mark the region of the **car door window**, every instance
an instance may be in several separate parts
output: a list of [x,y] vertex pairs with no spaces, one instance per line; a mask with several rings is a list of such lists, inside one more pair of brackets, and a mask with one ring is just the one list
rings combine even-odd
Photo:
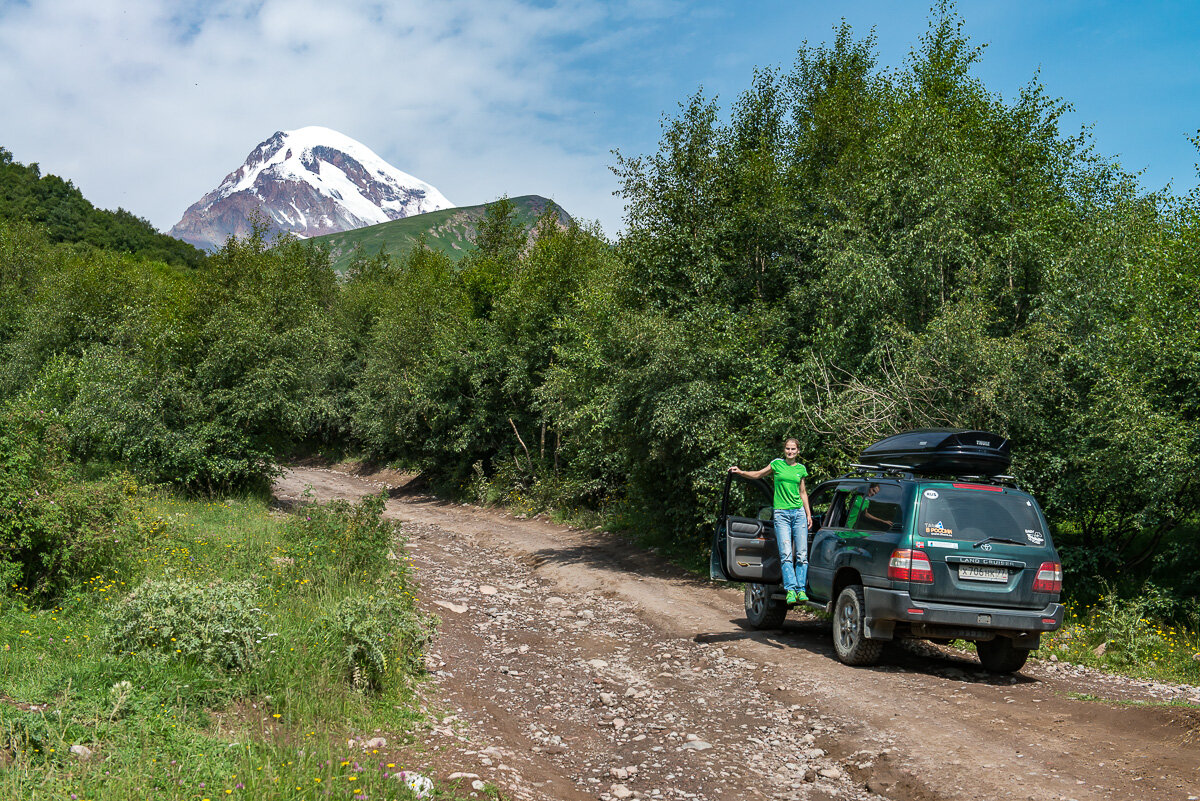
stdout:
[[850,489],[842,487],[833,493],[827,513],[827,522],[823,525],[833,528],[841,528],[845,526],[846,514],[846,503],[847,499],[850,494]]
[[904,515],[905,506],[903,490],[897,485],[878,482],[872,482],[855,487],[845,498],[846,520],[845,527],[858,531],[900,531]]
[[739,480],[735,477],[731,485],[727,512],[728,516],[768,521],[772,520],[772,499],[767,495],[759,482]]
[[810,509],[814,519],[814,530],[818,529],[827,524],[827,516],[833,494],[832,490],[828,488],[823,488],[815,491],[811,494],[809,500]]

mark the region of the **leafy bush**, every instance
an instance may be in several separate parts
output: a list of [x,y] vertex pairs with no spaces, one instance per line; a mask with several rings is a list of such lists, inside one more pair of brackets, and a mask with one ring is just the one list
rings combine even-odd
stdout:
[[1200,678],[1200,606],[1193,605],[1184,625],[1169,622],[1168,614],[1175,604],[1169,595],[1151,583],[1145,583],[1136,591],[1122,597],[1109,585],[1101,585],[1101,593],[1095,606],[1083,613],[1070,607],[1064,627],[1043,641],[1042,654],[1102,668],[1181,681],[1194,682]]
[[[313,580],[328,578],[344,580],[358,573],[370,573],[386,564],[388,554],[396,536],[395,526],[381,517],[388,495],[381,493],[363,498],[356,504],[340,499],[304,507],[289,525],[287,537],[293,544],[289,550],[298,572],[304,572]],[[333,576],[322,575],[322,567]]]
[[140,536],[120,476],[93,483],[80,480],[77,468],[66,459],[64,432],[56,425],[20,420],[10,413],[0,417],[0,579],[5,592],[19,591],[42,601],[56,600],[85,579],[102,574],[126,574]]
[[111,651],[117,654],[138,656],[153,662],[182,660],[237,671],[249,670],[256,660],[256,644],[266,636],[260,624],[263,612],[257,607],[255,587],[249,582],[214,582],[206,585],[169,575],[165,578],[145,581],[106,615],[105,636]]
[[432,633],[431,627],[414,610],[411,598],[405,591],[381,583],[373,594],[346,597],[319,624],[325,645],[335,650],[339,666],[354,687],[363,691],[380,691],[391,681],[401,680],[417,674],[422,668],[423,649]]

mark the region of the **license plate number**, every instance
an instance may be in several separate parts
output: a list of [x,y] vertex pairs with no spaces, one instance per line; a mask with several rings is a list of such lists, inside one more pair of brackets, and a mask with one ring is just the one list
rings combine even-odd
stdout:
[[958,569],[959,579],[999,582],[1008,582],[1009,574],[1006,568],[959,564]]

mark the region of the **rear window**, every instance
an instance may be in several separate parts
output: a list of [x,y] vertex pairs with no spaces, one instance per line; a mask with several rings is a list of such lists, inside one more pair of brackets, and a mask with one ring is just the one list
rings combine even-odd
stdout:
[[1041,515],[1029,497],[1015,494],[963,489],[929,488],[922,491],[920,511],[916,534],[923,537],[978,541],[988,537],[997,537],[1036,547],[1046,546],[1048,538]]

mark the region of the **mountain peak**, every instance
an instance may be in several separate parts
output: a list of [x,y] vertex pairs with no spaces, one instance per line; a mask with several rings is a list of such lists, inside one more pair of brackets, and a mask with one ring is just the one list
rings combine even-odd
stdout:
[[270,233],[289,232],[303,238],[348,230],[454,206],[435,187],[392,166],[363,144],[335,130],[319,126],[309,126],[290,131],[279,131],[256,146],[238,169],[226,176],[219,186],[190,207],[169,233],[198,246],[212,249],[220,246],[229,235],[242,236],[250,231],[250,216],[257,210],[267,218]]

